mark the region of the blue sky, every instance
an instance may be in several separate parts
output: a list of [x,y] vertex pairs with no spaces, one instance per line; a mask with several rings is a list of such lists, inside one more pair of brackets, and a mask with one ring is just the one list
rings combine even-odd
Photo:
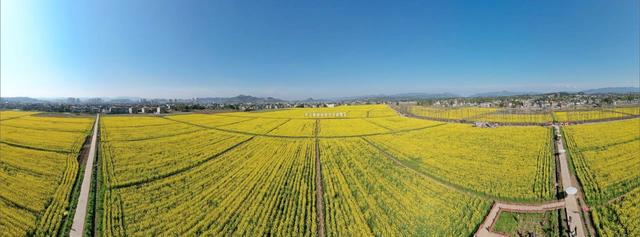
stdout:
[[613,86],[638,86],[640,78],[640,0],[604,1],[303,1],[119,1],[49,1],[1,0],[1,96],[62,97],[104,97],[133,96],[155,98],[182,98],[246,94],[292,99],[414,92],[450,92],[462,94],[501,90],[525,91],[573,90]]

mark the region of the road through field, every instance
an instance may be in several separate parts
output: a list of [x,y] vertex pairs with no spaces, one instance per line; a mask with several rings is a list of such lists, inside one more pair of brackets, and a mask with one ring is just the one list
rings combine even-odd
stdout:
[[[566,212],[568,220],[568,224],[570,232],[579,237],[586,236],[584,225],[581,215],[581,210],[578,202],[577,195],[568,195],[565,197],[566,207]],[[569,170],[569,166],[564,146],[562,137],[560,133],[560,129],[558,125],[554,125],[555,134],[557,138],[555,144],[559,159],[560,171],[562,185],[565,190],[569,187],[574,187],[578,188],[578,185],[573,183],[572,180],[571,171]]]
[[81,187],[80,194],[77,205],[73,220],[72,228],[70,232],[70,236],[75,237],[79,237],[83,236],[85,220],[89,195],[90,190],[94,159],[96,155],[97,137],[99,126],[99,120],[100,116],[97,113],[93,129],[91,144],[87,159],[86,166]]
[[319,120],[316,120],[315,125],[315,129],[314,133],[315,137],[315,148],[316,176],[316,204],[317,226],[317,237],[325,237],[325,228],[324,223],[325,225],[324,214],[324,197],[322,176],[322,172],[320,156],[320,148],[318,135],[320,129],[319,124]]

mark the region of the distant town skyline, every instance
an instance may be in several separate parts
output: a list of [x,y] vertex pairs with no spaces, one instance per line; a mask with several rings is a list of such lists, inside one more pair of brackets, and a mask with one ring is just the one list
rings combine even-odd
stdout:
[[3,0],[1,4],[0,97],[24,96],[38,98],[67,97],[132,97],[155,98],[229,97],[241,94],[285,99],[326,98],[399,93],[453,93],[462,95],[503,90],[525,92],[571,91],[608,87],[639,87],[640,80],[640,1],[566,1],[506,2],[502,1],[426,2],[341,2],[263,1],[257,2],[229,1],[137,1],[67,2]]

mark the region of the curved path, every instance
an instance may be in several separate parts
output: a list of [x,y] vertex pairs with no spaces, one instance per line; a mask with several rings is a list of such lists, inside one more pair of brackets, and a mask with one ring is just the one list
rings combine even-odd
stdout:
[[[492,232],[492,227],[496,220],[502,210],[506,210],[518,212],[541,212],[565,208],[570,236],[582,237],[587,236],[584,223],[581,214],[582,210],[580,206],[578,198],[581,195],[567,195],[564,199],[556,202],[539,204],[538,205],[506,203],[496,202],[482,224],[478,229],[475,235],[479,237],[488,236],[505,236],[498,233]],[[559,125],[553,125],[554,131],[556,139],[554,139],[554,146],[558,160],[558,164],[560,171],[560,180],[563,188],[574,187],[581,191],[578,183],[572,182],[575,180],[570,170],[561,134]]]
[[96,157],[97,136],[99,128],[99,120],[100,116],[97,113],[95,122],[93,127],[93,131],[90,150],[89,151],[86,164],[81,187],[80,194],[74,216],[73,221],[72,227],[70,232],[70,236],[75,237],[80,237],[84,235],[84,227],[86,216],[87,206],[89,199],[89,192],[90,192],[94,158]]
[[554,202],[534,205],[530,204],[503,203],[498,202],[494,203],[489,213],[485,218],[474,236],[482,237],[485,236],[506,236],[499,233],[493,232],[492,228],[496,221],[502,211],[529,212],[543,212],[565,208],[565,201],[563,200]]

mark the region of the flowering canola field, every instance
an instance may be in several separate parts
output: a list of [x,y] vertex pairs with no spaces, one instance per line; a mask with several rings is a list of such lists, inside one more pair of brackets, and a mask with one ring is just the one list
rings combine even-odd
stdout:
[[57,235],[62,227],[63,222],[68,213],[70,202],[71,191],[75,182],[78,169],[77,155],[88,133],[94,118],[66,118],[33,116],[34,112],[0,111],[0,232],[4,236],[18,236],[33,235],[46,236]]
[[[488,210],[494,197],[509,200],[549,200],[552,195],[553,162],[549,148],[550,129],[539,127],[520,127],[491,130],[474,129],[466,125],[450,125],[440,122],[401,117],[384,104],[327,108],[292,109],[268,112],[174,115],[162,117],[130,117],[106,116],[102,118],[101,171],[103,192],[98,236],[203,235],[281,235],[314,236],[322,229],[326,236],[434,235],[465,236],[472,234]],[[416,147],[428,147],[453,136],[457,141],[449,147],[457,147],[462,155],[464,145],[476,150],[465,157],[449,152],[427,154],[441,158],[432,169],[405,162],[411,155],[405,152],[425,151]],[[509,175],[525,177],[518,179],[503,179]],[[471,173],[466,177],[452,173]],[[506,139],[520,134],[525,135],[515,139]],[[317,198],[322,188],[322,199]],[[484,182],[494,182],[493,187]]]
[[640,235],[640,172],[640,119],[633,119],[621,121],[564,127],[564,133],[567,138],[568,149],[579,180],[584,190],[587,201],[591,206],[595,207],[593,213],[594,224],[599,234],[603,236],[636,236]]
[[[101,116],[98,164],[97,220],[95,224],[98,236],[236,236],[316,236],[323,232],[325,236],[471,236],[487,213],[493,201],[540,202],[555,200],[555,160],[553,156],[551,128],[541,126],[504,126],[496,128],[477,128],[467,124],[448,123],[403,117],[385,105],[363,105],[328,108],[300,108],[261,112],[169,115],[165,116]],[[36,234],[47,235],[57,234],[69,204],[69,196],[78,168],[76,157],[80,146],[91,125],[91,119],[43,117],[12,111],[6,114],[3,110],[0,114],[0,215],[0,231],[14,235]],[[613,236],[637,231],[638,203],[638,158],[634,148],[640,145],[640,134],[631,131],[640,128],[639,119],[589,125],[565,126],[568,148],[589,203],[594,204],[593,215],[600,234]],[[446,115],[454,120],[498,115],[494,109],[465,109]]]

